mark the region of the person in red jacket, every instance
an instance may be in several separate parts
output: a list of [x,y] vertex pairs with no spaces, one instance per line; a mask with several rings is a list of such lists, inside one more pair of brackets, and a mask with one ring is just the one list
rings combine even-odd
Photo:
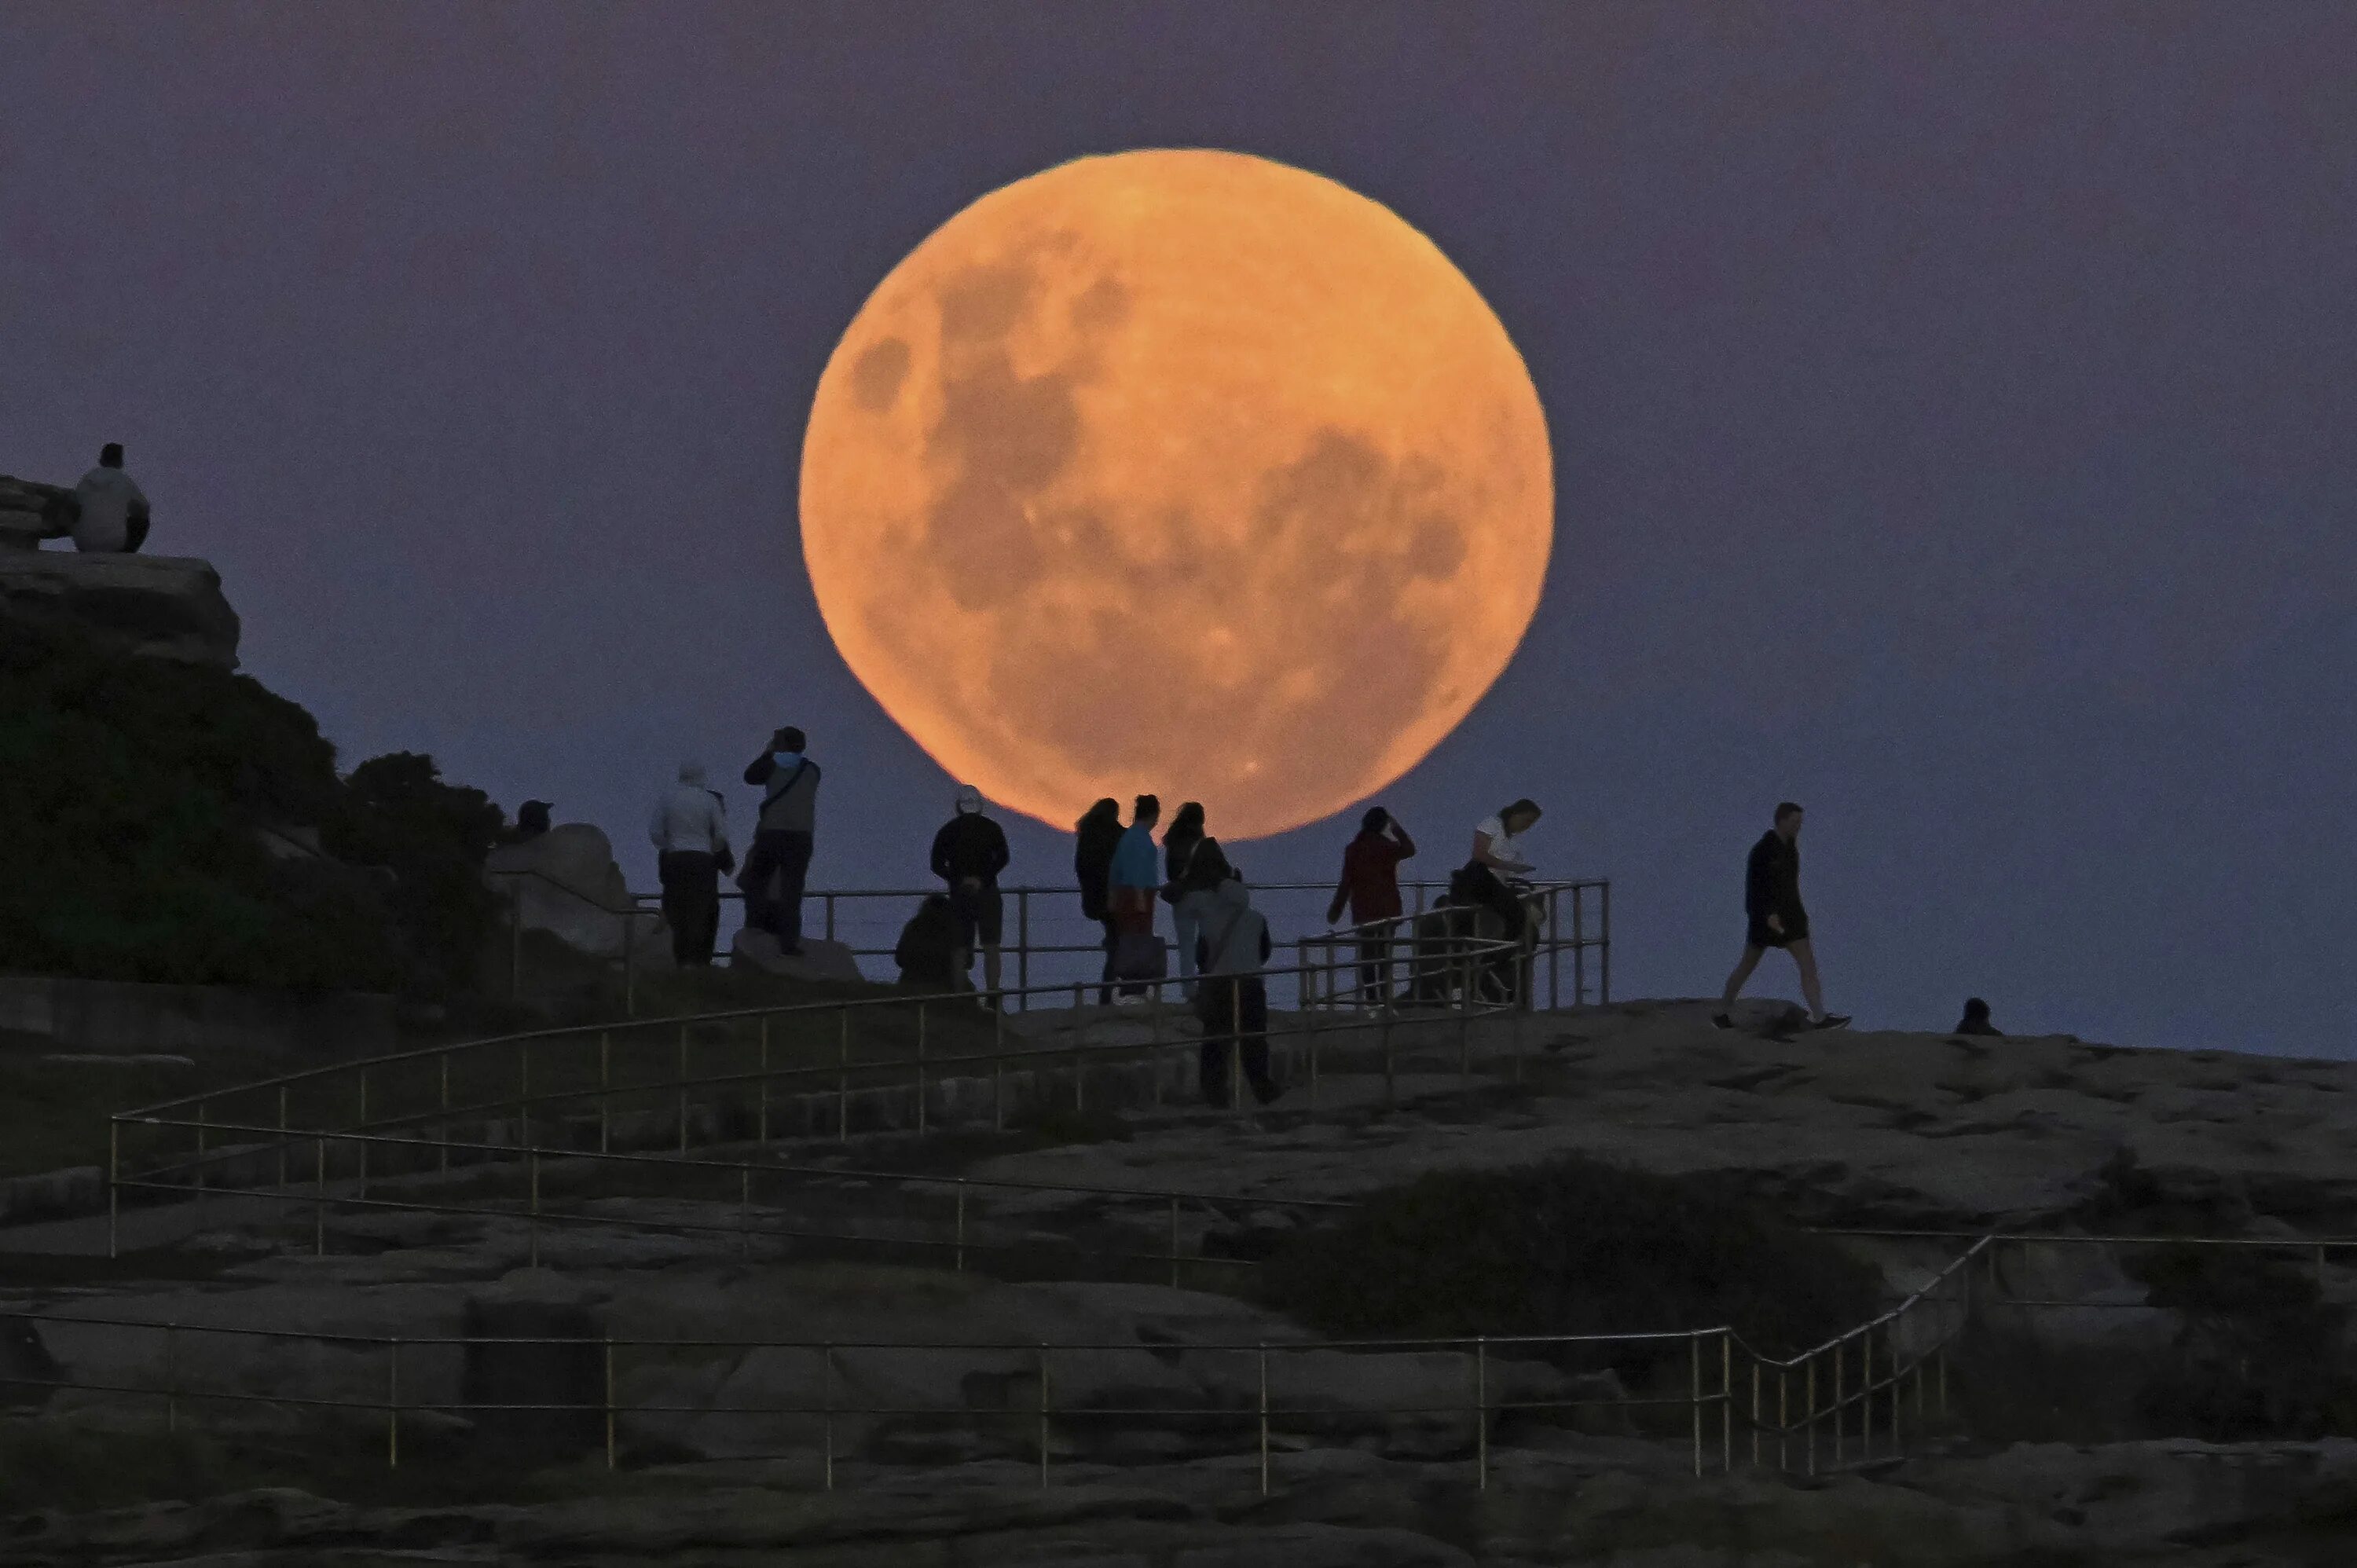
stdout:
[[1327,914],[1329,927],[1339,923],[1347,905],[1354,926],[1361,928],[1358,939],[1360,993],[1366,1004],[1380,1004],[1390,995],[1389,961],[1404,907],[1396,873],[1400,863],[1416,853],[1413,840],[1385,809],[1374,806],[1365,813],[1361,832],[1345,849],[1341,875]]

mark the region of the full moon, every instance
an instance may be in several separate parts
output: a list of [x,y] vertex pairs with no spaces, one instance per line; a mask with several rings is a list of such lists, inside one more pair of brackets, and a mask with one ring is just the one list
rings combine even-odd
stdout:
[[1254,156],[1208,150],[1147,150],[1075,160],[990,192],[946,221],[888,274],[853,319],[819,380],[806,435],[799,496],[803,552],[822,616],[852,671],[936,762],[998,803],[1063,827],[1102,795],[1202,800],[1214,835],[1253,839],[1324,818],[1388,785],[1438,745],[1503,670],[1535,611],[1553,540],[1553,474],[1544,415],[1523,360],[1486,302],[1434,243],[1385,208],[1320,176]]

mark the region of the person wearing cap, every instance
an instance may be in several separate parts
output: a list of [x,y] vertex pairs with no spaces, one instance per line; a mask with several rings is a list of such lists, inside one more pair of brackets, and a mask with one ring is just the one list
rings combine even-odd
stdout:
[[137,553],[149,532],[150,515],[147,499],[124,468],[124,449],[119,443],[104,445],[97,466],[85,474],[74,489],[76,513],[70,532],[77,550],[85,553]]
[[705,767],[692,759],[679,765],[676,783],[656,801],[650,822],[649,835],[657,851],[662,912],[671,931],[675,962],[683,967],[709,965],[712,961],[719,916],[718,875],[733,867],[733,854],[728,841],[724,798],[709,789]]
[[985,1004],[998,1005],[1002,973],[1003,899],[996,883],[1011,858],[1001,826],[983,813],[983,799],[977,789],[968,784],[958,790],[953,817],[938,831],[931,850],[931,870],[948,884],[948,898],[958,925],[962,950],[968,957],[957,966],[962,975],[979,938],[984,962]]

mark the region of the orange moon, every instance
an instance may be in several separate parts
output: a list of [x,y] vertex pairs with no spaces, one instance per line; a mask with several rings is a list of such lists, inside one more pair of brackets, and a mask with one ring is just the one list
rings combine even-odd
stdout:
[[1005,805],[1062,828],[1102,795],[1203,800],[1212,833],[1235,840],[1272,834],[1330,815],[1397,779],[1448,735],[1510,660],[1536,608],[1553,539],[1553,473],[1544,416],[1525,365],[1493,312],[1437,246],[1387,209],[1319,176],[1258,157],[1210,150],[1146,150],[1074,160],[991,192],[950,219],[889,273],[856,315],[820,377],[806,434],[799,497],[804,558],[827,628],[854,673],[942,768]]

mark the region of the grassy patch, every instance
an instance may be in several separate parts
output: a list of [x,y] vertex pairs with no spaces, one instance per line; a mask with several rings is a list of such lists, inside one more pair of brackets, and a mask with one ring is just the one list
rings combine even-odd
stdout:
[[1878,1271],[1700,1180],[1656,1176],[1575,1157],[1503,1172],[1437,1172],[1376,1195],[1341,1223],[1302,1233],[1268,1261],[1265,1287],[1273,1304],[1333,1336],[1451,1337],[1481,1334],[1620,1333],[1733,1326],[1753,1347],[1774,1355],[1803,1348],[1872,1315],[1881,1291]]

